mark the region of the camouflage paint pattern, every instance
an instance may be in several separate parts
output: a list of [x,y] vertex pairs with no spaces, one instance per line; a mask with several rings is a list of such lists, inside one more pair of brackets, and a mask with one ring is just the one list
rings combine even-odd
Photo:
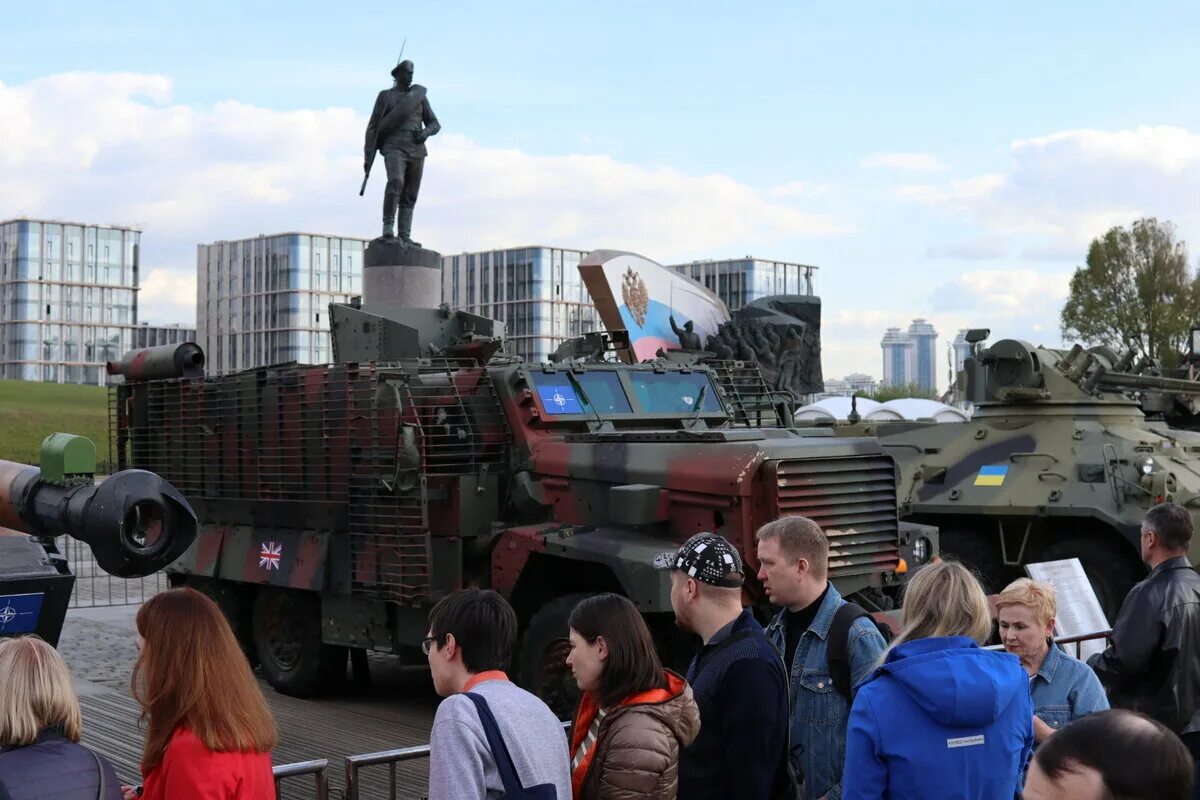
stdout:
[[[1003,340],[979,350],[965,362],[966,397],[976,406],[971,421],[956,423],[921,421],[872,422],[838,426],[837,434],[876,437],[901,467],[900,512],[904,519],[939,525],[943,549],[989,563],[976,564],[987,572],[1016,577],[1018,565],[1052,558],[1081,557],[1109,612],[1144,570],[1139,560],[1140,520],[1151,505],[1167,500],[1186,505],[1200,524],[1200,434],[1168,428],[1164,422],[1148,422],[1131,393],[1139,378],[1119,369],[1130,367],[1106,348],[1067,351],[1038,347],[1016,340]],[[1200,560],[1200,540],[1196,538],[1189,555],[1194,563]]]
[[[844,593],[897,586],[902,581],[901,554],[913,565],[913,540],[921,533],[936,551],[936,531],[898,523],[895,462],[875,440],[793,429],[781,423],[769,402],[751,409],[752,388],[763,384],[753,364],[703,366],[662,361],[641,364],[569,362],[534,367],[500,354],[493,343],[452,341],[438,357],[308,367],[287,365],[210,378],[129,381],[115,388],[114,440],[120,465],[156,468],[180,483],[199,511],[202,527],[193,548],[170,568],[180,582],[199,577],[248,587],[268,585],[319,592],[326,607],[360,616],[358,643],[369,620],[388,617],[383,608],[407,620],[446,593],[466,585],[491,586],[513,598],[524,620],[555,594],[612,588],[622,591],[648,612],[668,611],[669,576],[652,568],[653,557],[705,529],[723,534],[740,547],[754,572],[756,528],[782,514],[805,514],[819,521],[832,538],[832,579]],[[594,410],[583,403],[575,413],[554,413],[540,387],[603,379],[626,398],[628,410]],[[635,380],[684,381],[685,400],[703,383],[696,410],[649,408],[632,387]],[[397,621],[391,649],[417,643],[424,626]],[[351,644],[352,619],[322,626],[327,641]],[[761,587],[751,577],[746,600],[763,601]],[[396,325],[406,325],[405,311],[388,317]],[[413,330],[424,324],[414,311]]]

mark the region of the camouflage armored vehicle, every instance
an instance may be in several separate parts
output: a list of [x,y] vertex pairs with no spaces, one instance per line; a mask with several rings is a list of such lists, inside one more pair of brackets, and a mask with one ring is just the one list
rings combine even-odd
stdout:
[[[971,421],[956,423],[926,421],[864,422],[839,428],[839,433],[876,436],[901,467],[901,517],[939,526],[942,549],[976,565],[993,592],[1021,574],[1022,564],[1079,556],[1111,621],[1131,585],[1146,574],[1140,559],[1140,521],[1151,505],[1168,499],[1200,512],[1200,434],[1168,428],[1167,423],[1147,421],[1133,393],[1144,390],[1197,392],[1199,384],[1142,374],[1146,364],[1134,365],[1132,351],[1120,357],[1107,348],[1056,350],[1008,339],[983,347],[986,331],[979,331],[959,379],[966,398],[975,406]],[[1200,561],[1200,539],[1190,555]]]
[[[196,508],[202,524],[196,544],[170,568],[172,579],[215,596],[272,686],[283,692],[309,695],[345,671],[347,652],[384,651],[423,658],[415,649],[426,634],[429,604],[460,586],[492,587],[508,597],[520,614],[519,674],[523,683],[550,695],[568,616],[580,598],[602,591],[622,592],[642,608],[669,658],[678,635],[670,611],[668,575],[653,570],[653,557],[700,531],[718,531],[740,546],[754,567],[753,531],[781,514],[805,514],[822,523],[833,539],[831,575],[839,589],[874,609],[887,605],[886,594],[936,551],[936,530],[897,522],[896,464],[873,439],[837,439],[828,431],[797,432],[753,365],[607,362],[621,337],[594,335],[588,345],[560,350],[557,363],[531,365],[503,353],[503,325],[462,311],[333,305],[329,310],[337,363],[321,366],[283,365],[209,378],[127,376],[116,391],[114,442],[121,465],[153,468],[177,483]],[[765,603],[760,585],[750,580],[749,599]]]
[[151,574],[179,557],[194,540],[196,529],[195,513],[175,489],[156,475],[136,470],[122,471],[95,484],[96,450],[87,438],[57,433],[46,438],[41,447],[41,468],[0,460],[0,637],[33,633],[56,646],[75,579],[53,540],[65,534],[88,544],[99,568],[126,579]]

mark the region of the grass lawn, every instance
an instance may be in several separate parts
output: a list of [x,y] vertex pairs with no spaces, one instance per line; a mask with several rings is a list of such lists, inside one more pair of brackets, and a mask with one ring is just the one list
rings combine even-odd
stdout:
[[98,462],[105,462],[108,458],[108,390],[103,387],[33,382],[0,380],[0,459],[34,464],[38,463],[41,441],[55,431],[87,436],[96,445]]

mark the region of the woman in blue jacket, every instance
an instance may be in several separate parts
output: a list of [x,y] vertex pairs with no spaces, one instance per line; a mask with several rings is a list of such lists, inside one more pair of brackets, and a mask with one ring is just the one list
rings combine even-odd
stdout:
[[1016,656],[981,649],[992,627],[985,591],[969,570],[957,562],[943,562],[922,568],[910,581],[903,600],[904,626],[878,669],[858,687],[849,718],[842,796],[844,800],[891,798],[921,800],[1010,800],[1018,794],[1021,777],[1033,747],[1033,712],[1028,677]]

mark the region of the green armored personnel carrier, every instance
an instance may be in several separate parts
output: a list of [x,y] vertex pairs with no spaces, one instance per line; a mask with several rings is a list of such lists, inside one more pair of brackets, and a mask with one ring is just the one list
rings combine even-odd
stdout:
[[[1168,499],[1200,512],[1200,434],[1169,428],[1165,422],[1148,421],[1137,401],[1143,391],[1200,392],[1200,383],[1145,374],[1146,362],[1135,364],[1132,350],[1121,357],[1107,348],[1056,350],[1005,339],[984,347],[987,331],[973,331],[973,351],[959,376],[963,395],[975,408],[968,422],[900,421],[857,423],[839,427],[839,435],[876,436],[901,467],[900,498],[902,519],[938,525],[943,552],[955,554],[977,567],[993,592],[1021,574],[1024,563],[1079,557],[1111,621],[1129,588],[1146,574],[1140,559],[1140,521],[1149,506]],[[1200,558],[1199,540],[1191,552],[1193,563]]]

